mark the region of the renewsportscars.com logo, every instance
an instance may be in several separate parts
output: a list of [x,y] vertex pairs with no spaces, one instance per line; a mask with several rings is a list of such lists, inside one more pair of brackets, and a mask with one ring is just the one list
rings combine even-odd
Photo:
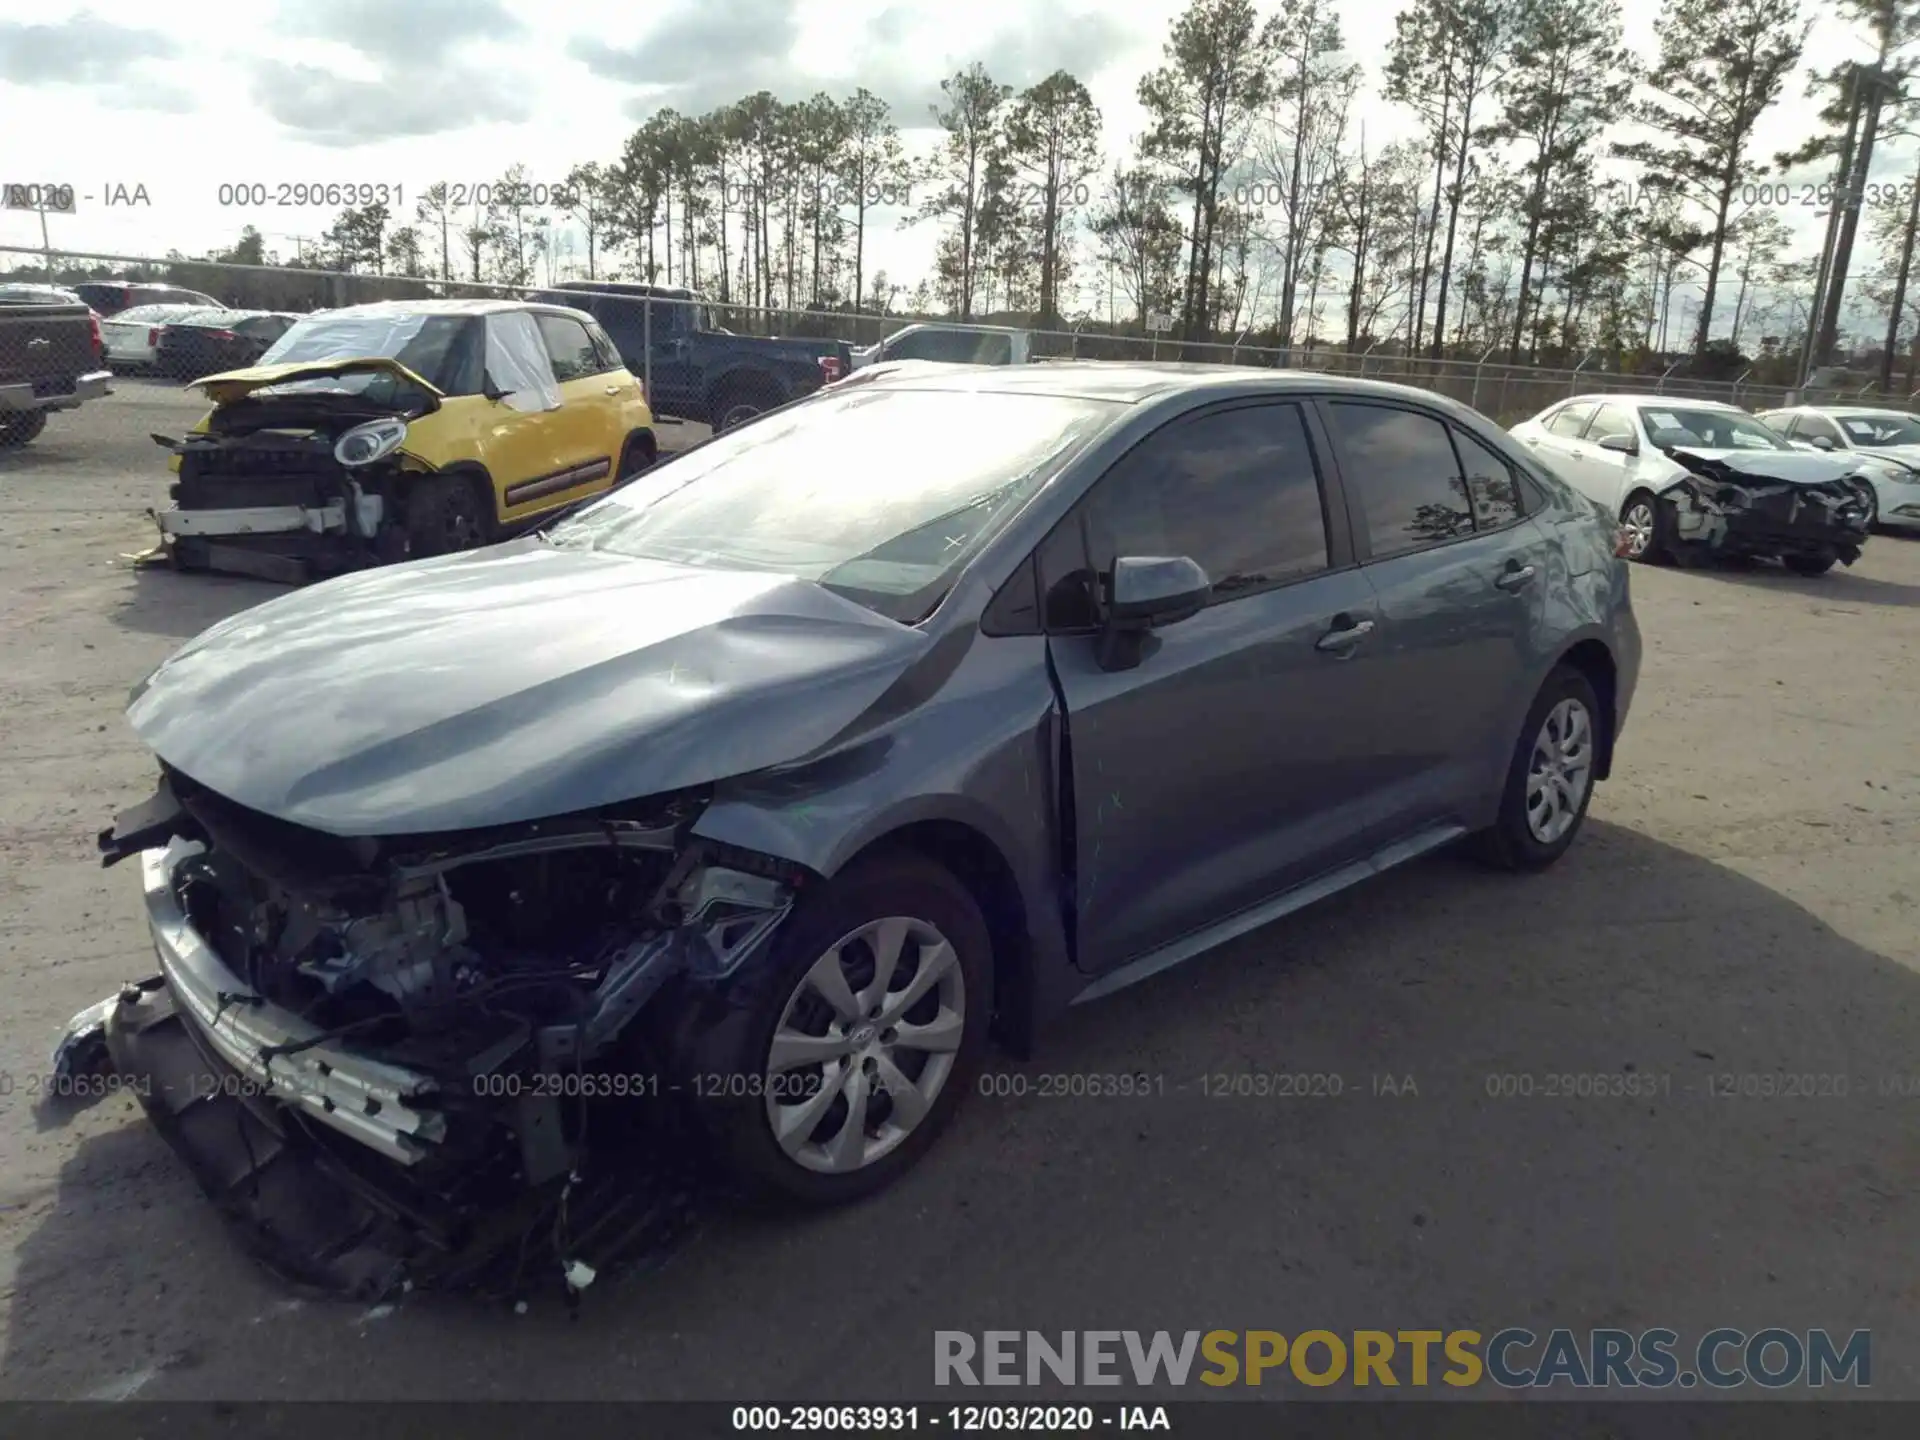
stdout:
[[1473,1330],[1308,1330],[1289,1335],[1273,1330],[1235,1331],[935,1331],[935,1384],[942,1386],[1088,1385],[1259,1386],[1264,1384],[1473,1387],[1490,1383],[1507,1389],[1731,1388],[1848,1385],[1865,1389],[1871,1384],[1871,1331],[1853,1330],[1842,1344],[1826,1330],[1714,1328],[1687,1348],[1673,1329],[1575,1331],[1558,1327],[1543,1335],[1515,1326],[1485,1336]]

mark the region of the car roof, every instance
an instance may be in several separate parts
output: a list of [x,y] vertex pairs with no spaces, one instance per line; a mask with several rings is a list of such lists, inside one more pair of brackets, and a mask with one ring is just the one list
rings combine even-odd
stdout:
[[1675,408],[1708,409],[1740,414],[1748,413],[1740,407],[1723,401],[1640,392],[1595,392],[1573,396],[1546,408],[1551,411],[1573,403],[1607,403],[1640,407],[1662,405]]
[[1912,413],[1894,406],[1832,406],[1813,404],[1805,404],[1791,407],[1781,407],[1780,411],[1769,413],[1782,413],[1804,411],[1821,415],[1837,417],[1854,416],[1893,416],[1905,418],[1920,418]]
[[573,293],[601,293],[623,298],[648,296],[671,299],[705,300],[704,294],[684,286],[664,285],[636,282],[568,280],[546,287],[550,291],[559,291]]
[[484,315],[520,311],[577,314],[569,306],[496,297],[466,299],[429,299],[381,301],[311,312],[315,315],[337,316],[344,315]]
[[1379,398],[1402,398],[1459,412],[1465,408],[1433,391],[1388,382],[1302,370],[1174,362],[1066,360],[1031,366],[921,364],[912,369],[889,370],[864,383],[902,389],[1029,394],[1137,403],[1179,393],[1217,392],[1222,395],[1297,392],[1342,392]]

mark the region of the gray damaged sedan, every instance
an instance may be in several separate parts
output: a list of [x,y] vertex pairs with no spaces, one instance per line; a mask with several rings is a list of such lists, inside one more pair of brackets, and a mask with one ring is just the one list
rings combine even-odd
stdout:
[[263,603],[194,639],[135,689],[128,718],[159,759],[159,789],[99,837],[104,864],[136,860],[161,969],[79,1018],[62,1051],[69,1066],[112,1066],[264,1260],[299,1282],[350,1293],[540,1273],[579,1291],[610,1258],[656,1242],[713,1182],[794,1202],[839,1203],[881,1189],[921,1158],[976,1081],[991,1036],[1022,1056],[1063,1007],[1115,991],[1396,864],[1464,837],[1500,866],[1538,869],[1565,853],[1609,764],[1637,679],[1641,647],[1615,527],[1480,416],[1428,393],[1312,375],[1176,366],[1053,364],[1016,368],[880,367],[709,441],[536,535],[488,549],[349,576]]

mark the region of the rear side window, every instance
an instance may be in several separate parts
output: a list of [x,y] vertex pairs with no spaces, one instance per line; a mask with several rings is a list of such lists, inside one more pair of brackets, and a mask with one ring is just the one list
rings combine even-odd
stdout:
[[1363,403],[1333,402],[1327,407],[1343,458],[1343,474],[1360,500],[1372,557],[1378,559],[1439,543],[1473,531],[1474,521],[1464,479],[1445,425],[1435,418],[1407,410]]
[[562,383],[598,373],[601,368],[600,358],[585,327],[580,321],[554,314],[538,313],[535,318],[556,379]]
[[620,368],[624,363],[615,344],[597,322],[586,322],[585,327],[598,359],[598,369],[603,372]]
[[1104,576],[1117,556],[1188,556],[1206,569],[1217,602],[1324,571],[1330,564],[1326,525],[1314,455],[1299,405],[1262,403],[1175,421],[1144,440],[1098,482],[1084,503],[1091,562]]
[[1582,402],[1567,405],[1555,414],[1545,426],[1550,433],[1571,438],[1579,436],[1587,420],[1596,407],[1593,403]]
[[1524,510],[1511,466],[1497,454],[1465,432],[1455,429],[1452,434],[1476,529],[1495,529],[1519,520]]

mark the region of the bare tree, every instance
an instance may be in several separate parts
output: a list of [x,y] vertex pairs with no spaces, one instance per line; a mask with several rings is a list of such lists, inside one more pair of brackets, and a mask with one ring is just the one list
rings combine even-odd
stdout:
[[1363,71],[1344,54],[1341,30],[1332,0],[1284,0],[1275,19],[1275,56],[1271,101],[1255,141],[1253,197],[1261,208],[1278,210],[1283,229],[1278,245],[1278,343],[1284,348],[1292,345],[1298,293],[1315,254],[1325,252],[1324,228],[1334,202],[1332,182],[1340,170],[1348,113]]
[[1182,309],[1182,334],[1187,338],[1201,338],[1213,313],[1207,289],[1215,267],[1214,237],[1220,219],[1222,183],[1245,150],[1254,116],[1268,99],[1277,41],[1273,23],[1262,24],[1250,0],[1194,0],[1175,22],[1164,50],[1166,63],[1140,80],[1137,94],[1151,121],[1141,145],[1144,156],[1168,168],[1177,189],[1192,198],[1187,274]]

